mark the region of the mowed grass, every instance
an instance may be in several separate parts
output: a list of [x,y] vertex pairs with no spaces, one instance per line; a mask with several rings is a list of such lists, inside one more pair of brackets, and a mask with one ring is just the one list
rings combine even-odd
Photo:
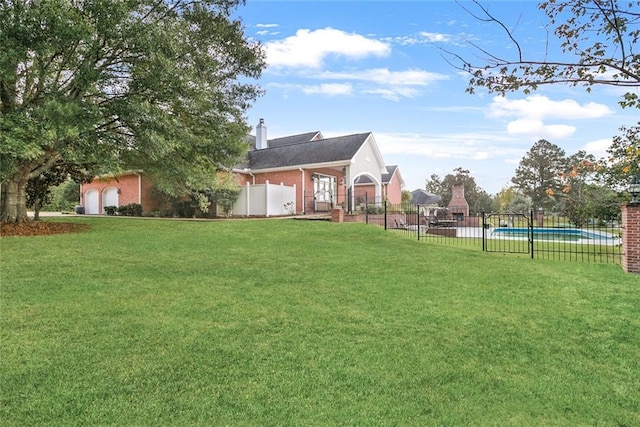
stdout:
[[106,218],[65,219],[91,223],[91,232],[66,235],[1,239],[1,293],[0,424],[5,425],[451,425],[640,426],[640,277],[624,273],[618,265],[548,261],[425,244],[368,225],[286,220],[239,220],[204,222]]

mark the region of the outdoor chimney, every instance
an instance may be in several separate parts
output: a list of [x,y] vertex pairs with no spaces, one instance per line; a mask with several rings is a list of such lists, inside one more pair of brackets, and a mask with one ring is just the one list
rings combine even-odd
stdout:
[[257,150],[268,148],[267,135],[267,128],[264,123],[264,119],[260,117],[259,123],[256,127],[256,148]]
[[455,218],[466,218],[469,214],[469,205],[465,197],[465,190],[463,184],[453,184],[451,189],[452,193],[452,197],[448,205],[449,210],[453,214]]

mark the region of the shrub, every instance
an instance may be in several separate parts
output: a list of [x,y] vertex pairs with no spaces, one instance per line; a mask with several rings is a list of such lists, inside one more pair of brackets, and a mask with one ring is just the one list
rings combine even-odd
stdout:
[[105,205],[104,210],[107,215],[116,215],[117,212],[119,212],[119,208],[116,206],[106,206]]
[[189,218],[195,216],[195,208],[190,201],[177,200],[172,203],[173,216],[180,217]]
[[236,187],[224,187],[213,190],[213,199],[216,204],[220,207],[225,215],[228,216],[230,215],[234,205],[238,198],[240,194],[240,188]]
[[370,214],[380,214],[384,213],[384,206],[375,205],[373,204],[369,204],[367,207],[367,213]]
[[[120,215],[129,216],[138,216],[138,217],[142,216],[142,208],[141,204],[136,203],[132,203],[127,205],[123,205],[117,208],[118,212]],[[106,211],[106,206],[105,209]]]

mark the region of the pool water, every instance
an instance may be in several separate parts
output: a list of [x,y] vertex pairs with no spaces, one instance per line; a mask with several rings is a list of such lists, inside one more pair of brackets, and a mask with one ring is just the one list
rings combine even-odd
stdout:
[[[533,240],[585,243],[599,243],[611,245],[620,243],[619,237],[609,233],[571,228],[533,228]],[[502,238],[525,239],[529,237],[529,228],[519,228],[499,227],[493,229],[490,234],[490,238]]]

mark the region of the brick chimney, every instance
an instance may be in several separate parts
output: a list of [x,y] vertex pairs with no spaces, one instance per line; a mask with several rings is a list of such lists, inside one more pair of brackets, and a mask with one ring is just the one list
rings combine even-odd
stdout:
[[465,198],[464,191],[464,184],[454,184],[452,187],[452,197],[448,205],[451,213],[456,217],[463,217],[465,218],[469,216],[469,205]]
[[268,148],[267,135],[267,128],[264,123],[264,119],[260,117],[259,123],[256,127],[256,138],[255,145],[257,150]]

